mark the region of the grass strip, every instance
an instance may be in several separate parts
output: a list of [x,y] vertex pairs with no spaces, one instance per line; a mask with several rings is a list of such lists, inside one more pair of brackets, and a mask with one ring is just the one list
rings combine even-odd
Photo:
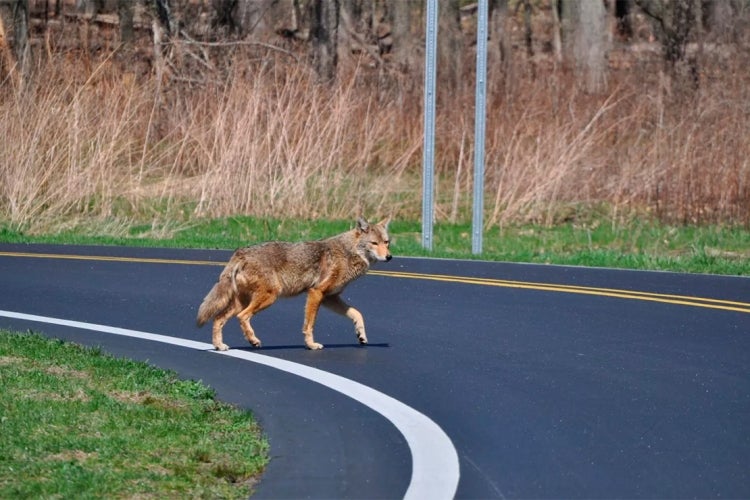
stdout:
[[[483,253],[478,255],[471,254],[471,226],[467,224],[436,224],[434,232],[434,252],[428,252],[421,247],[421,226],[419,222],[395,220],[390,227],[394,256],[419,256],[570,265],[732,275],[750,275],[750,231],[745,227],[716,225],[698,226],[664,224],[653,220],[634,218],[614,224],[603,216],[589,215],[577,220],[553,225],[524,225],[493,228],[484,232]],[[229,249],[269,240],[302,240],[323,238],[352,228],[353,220],[324,220],[278,219],[237,216],[214,219],[192,219],[177,223],[170,221],[163,224],[130,224],[125,231],[110,232],[103,228],[114,226],[110,221],[102,220],[98,230],[87,222],[84,229],[69,228],[64,231],[33,235],[0,226],[0,242],[82,244]]]
[[211,389],[198,382],[178,379],[175,373],[157,369],[144,363],[115,358],[98,350],[47,338],[33,333],[18,333],[0,330],[0,378],[3,388],[0,392],[0,498],[247,498],[268,460],[268,446],[251,414],[216,400]]

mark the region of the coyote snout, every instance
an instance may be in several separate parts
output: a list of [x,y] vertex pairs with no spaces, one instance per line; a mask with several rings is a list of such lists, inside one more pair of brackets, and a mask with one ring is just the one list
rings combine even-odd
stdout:
[[372,257],[371,260],[383,262],[384,261],[390,261],[392,258],[389,247],[391,242],[387,239],[372,239],[369,244],[368,250]]
[[352,320],[359,343],[368,344],[362,314],[339,296],[347,284],[366,273],[371,263],[391,260],[388,226],[390,217],[372,225],[361,217],[353,230],[322,240],[296,243],[272,242],[241,248],[235,251],[219,278],[200,306],[196,323],[201,326],[210,319],[214,320],[212,334],[213,345],[218,350],[227,350],[228,346],[223,343],[223,326],[231,316],[236,315],[246,339],[256,348],[262,345],[250,324],[252,316],[273,304],[278,297],[289,297],[307,291],[303,330],[305,344],[310,349],[320,349],[324,346],[314,341],[313,328],[317,313],[321,305]]

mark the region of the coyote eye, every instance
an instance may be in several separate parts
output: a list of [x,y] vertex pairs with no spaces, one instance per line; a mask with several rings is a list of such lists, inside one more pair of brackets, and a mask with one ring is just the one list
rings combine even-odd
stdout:
[[390,244],[390,240],[385,240],[384,242],[386,246],[389,246]]

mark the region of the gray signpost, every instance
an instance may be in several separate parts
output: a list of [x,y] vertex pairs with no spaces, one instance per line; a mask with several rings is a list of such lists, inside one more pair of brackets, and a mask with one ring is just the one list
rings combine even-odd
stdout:
[[424,107],[424,137],[423,160],[423,195],[422,218],[422,246],[426,249],[431,251],[433,247],[433,224],[434,210],[433,206],[434,184],[435,119],[436,85],[436,63],[438,20],[438,0],[427,0],[426,23],[425,72]]
[[478,0],[478,12],[477,41],[475,113],[474,169],[473,190],[472,243],[472,254],[482,254],[483,232],[484,185],[486,103],[487,54],[488,22],[488,0]]
[[[433,247],[434,201],[435,121],[437,36],[438,30],[438,0],[427,0],[426,21],[424,111],[423,191],[422,208],[422,247],[431,251]],[[486,112],[487,39],[488,31],[488,0],[479,0],[478,9],[475,117],[474,170],[472,228],[472,253],[478,254],[482,253],[484,190],[485,134]]]

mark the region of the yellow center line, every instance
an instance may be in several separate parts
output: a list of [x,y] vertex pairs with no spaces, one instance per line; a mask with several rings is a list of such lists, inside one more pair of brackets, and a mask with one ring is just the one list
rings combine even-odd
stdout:
[[625,295],[640,298],[650,298],[684,300],[697,301],[715,304],[738,306],[742,308],[750,308],[750,303],[700,297],[696,297],[629,290],[581,286],[575,285],[554,284],[533,282],[527,282],[489,278],[479,278],[458,276],[384,271],[369,271],[369,274],[419,279],[432,279],[436,280],[513,288],[520,288],[557,291],[576,293],[586,292],[593,294],[607,296],[620,296]]
[[[370,275],[406,279],[415,279],[475,285],[535,290],[588,295],[655,302],[713,309],[746,313],[750,313],[750,303],[710,298],[606,288],[518,281],[488,278],[392,271],[370,270]],[[50,254],[25,252],[0,252],[1,257],[14,257],[95,261],[191,265],[222,266],[226,265],[225,261],[188,260],[113,256],[93,256],[66,254]]]
[[70,260],[97,261],[108,261],[138,263],[172,264],[193,265],[226,266],[226,261],[217,262],[196,260],[162,259],[156,258],[121,257],[115,256],[94,256],[67,254],[50,254],[34,253],[12,252],[0,252],[0,257],[15,257]]
[[739,312],[750,313],[750,303],[709,298],[614,289],[569,285],[526,282],[484,278],[397,272],[381,271],[369,271],[369,274],[401,278],[419,279],[499,287],[570,293],[665,303]]

